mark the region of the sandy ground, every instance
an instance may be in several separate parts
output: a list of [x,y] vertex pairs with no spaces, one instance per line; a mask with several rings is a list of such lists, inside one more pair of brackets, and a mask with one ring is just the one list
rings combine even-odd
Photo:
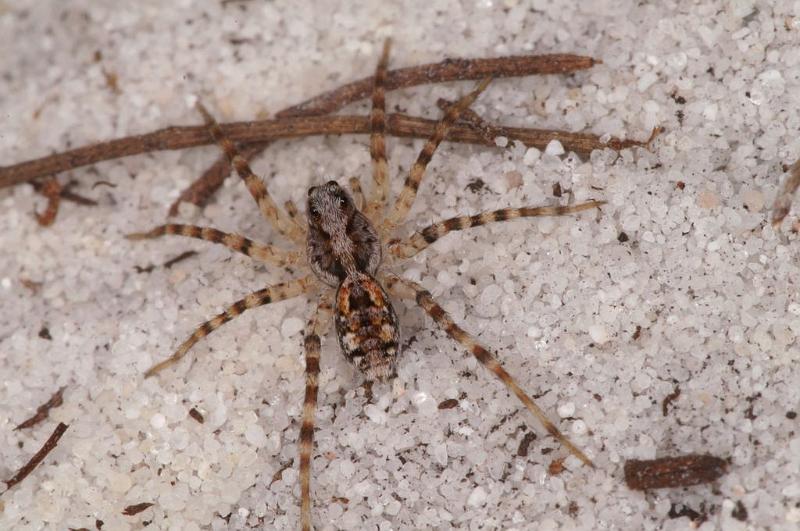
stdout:
[[[444,145],[435,157],[403,236],[439,218],[506,206],[566,204],[602,198],[602,212],[502,223],[447,236],[416,258],[390,269],[422,283],[462,325],[495,351],[506,368],[598,466],[593,470],[568,457],[558,475],[550,467],[566,454],[492,375],[470,358],[413,305],[396,300],[406,345],[395,385],[376,386],[374,403],[367,404],[357,372],[345,362],[332,335],[324,340],[312,492],[316,529],[686,529],[692,519],[702,529],[797,529],[800,524],[800,345],[800,242],[789,226],[772,229],[768,211],[788,164],[800,157],[800,2],[671,2],[535,1],[419,2],[389,8],[366,2],[138,2],[135,7],[110,1],[0,1],[0,165],[6,165],[76,146],[201,120],[190,104],[199,96],[221,121],[252,120],[372,72],[384,37],[394,38],[392,67],[452,58],[566,52],[600,57],[604,63],[580,74],[495,81],[473,108],[492,122],[644,139],[657,124],[666,128],[651,150],[597,151],[584,160],[558,150]],[[303,390],[302,329],[313,307],[305,297],[248,312],[199,343],[186,361],[147,381],[141,372],[170,354],[196,326],[250,291],[292,277],[214,245],[175,237],[149,242],[128,242],[123,235],[162,223],[171,200],[219,155],[214,147],[130,157],[59,175],[76,192],[99,201],[95,208],[64,203],[54,227],[40,228],[33,217],[45,202],[28,184],[0,191],[0,477],[9,478],[39,447],[60,420],[70,425],[57,448],[25,482],[0,495],[0,529],[142,529],[296,529],[298,520],[297,440]],[[369,183],[370,161],[366,135],[279,141],[253,164],[280,204],[289,198],[302,205],[307,186],[355,175]],[[704,452],[731,459],[729,474],[710,485],[642,493],[626,489],[621,472],[626,459]],[[206,208],[182,208],[178,221],[212,226],[287,247],[264,221],[239,180],[233,178]],[[437,117],[436,98],[457,98],[472,83],[454,83],[389,93],[388,108],[422,116]],[[389,139],[390,168],[396,193],[422,142]],[[65,403],[32,430],[12,431],[63,385]],[[123,507],[144,501],[155,505],[134,516],[123,516]],[[198,253],[168,269],[161,265],[189,249]],[[192,407],[205,415],[202,425],[187,414]],[[366,114],[366,101],[345,110]],[[664,415],[663,400],[680,389]]]

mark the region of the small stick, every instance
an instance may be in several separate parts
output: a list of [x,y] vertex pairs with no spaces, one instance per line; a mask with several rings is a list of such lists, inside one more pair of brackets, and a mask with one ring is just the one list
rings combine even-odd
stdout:
[[14,476],[10,479],[5,481],[7,487],[5,492],[25,479],[45,458],[56,446],[59,440],[63,435],[69,426],[63,423],[59,423],[51,435],[39,451],[34,454],[27,464],[20,468]]
[[35,213],[37,221],[41,226],[46,227],[52,225],[57,215],[60,203],[60,199],[62,191],[62,187],[54,176],[51,176],[46,178],[37,191],[49,201],[43,214]]
[[678,399],[681,394],[681,390],[679,386],[674,387],[674,391],[665,397],[662,402],[662,415],[666,417],[669,411],[669,405],[673,402]]
[[[553,54],[533,56],[508,56],[496,58],[464,59],[446,59],[440,62],[388,71],[385,84],[386,90],[394,90],[424,84],[471,80],[476,81],[489,77],[496,78],[569,73],[590,68],[601,61],[589,57],[570,54]],[[373,76],[369,76],[313,98],[280,112],[277,116],[296,116],[326,114],[339,109],[347,104],[367,97],[371,92],[374,81]]]
[[123,509],[122,514],[128,516],[132,516],[144,511],[155,504],[148,502],[143,502],[141,503],[135,504],[128,506]]
[[709,455],[695,454],[667,457],[650,460],[627,460],[624,466],[625,481],[628,487],[633,490],[643,490],[691,486],[716,480],[727,472],[728,462],[724,459]]
[[[161,150],[178,150],[212,143],[205,126],[185,126],[162,129],[148,134],[123,138],[79,148],[0,168],[0,188],[8,187],[47,175],[70,170],[102,161]],[[280,138],[335,134],[369,134],[369,116],[352,116],[306,117],[221,124],[222,131],[233,141],[251,143]],[[566,149],[582,155],[590,154],[592,150],[607,148],[618,150],[636,146],[645,146],[643,141],[613,138],[606,143],[601,142],[597,135],[541,129],[503,127],[510,136],[528,146],[544,149],[551,140],[559,140]],[[395,136],[427,139],[434,130],[437,121],[401,114],[388,114],[386,132]],[[446,137],[448,141],[495,146],[471,127],[455,124]]]
[[53,394],[49,400],[37,408],[37,410],[34,415],[17,426],[13,429],[16,431],[32,427],[47,418],[50,410],[63,404],[63,393],[66,387],[62,387]]
[[198,254],[196,251],[187,251],[167,261],[162,264],[164,268],[170,269],[173,265]]
[[74,180],[63,187],[61,194],[61,198],[68,201],[84,206],[97,206],[98,202],[97,201],[80,195],[71,191],[71,189],[76,183]]
[[[61,187],[59,194],[60,198],[83,206],[97,206],[98,202],[92,199],[80,195],[71,191],[71,190],[77,183],[76,181],[72,181]],[[38,181],[32,181],[31,183],[36,191],[43,195],[46,195],[45,190],[47,182],[43,183]]]

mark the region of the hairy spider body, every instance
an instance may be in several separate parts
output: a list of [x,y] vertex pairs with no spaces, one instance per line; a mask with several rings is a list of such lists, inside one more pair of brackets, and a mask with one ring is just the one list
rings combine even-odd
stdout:
[[399,354],[400,333],[397,317],[387,294],[378,281],[366,274],[357,274],[346,278],[339,287],[336,294],[335,315],[335,325],[340,346],[345,357],[359,369],[369,383],[376,380],[383,381],[396,375],[396,360]]
[[381,245],[377,232],[367,217],[359,211],[349,194],[335,180],[308,189],[308,237],[306,245],[308,263],[315,275],[324,283],[337,288],[334,309],[334,322],[342,353],[364,376],[368,382],[385,380],[395,375],[395,362],[399,353],[400,329],[394,309],[385,290],[373,276],[377,271],[381,261]]
[[332,287],[336,287],[346,278],[360,272],[375,275],[381,260],[381,245],[377,232],[367,217],[357,209],[350,195],[332,179],[324,185],[309,188],[307,204],[308,222],[308,230],[306,246],[308,262],[311,269],[322,282]]
[[369,382],[376,380],[382,381],[395,375],[395,364],[399,351],[399,326],[396,314],[384,289],[374,277],[381,260],[381,247],[377,232],[367,217],[358,210],[349,194],[334,181],[329,181],[325,185],[309,188],[307,206],[308,218],[307,259],[312,270],[322,282],[337,287],[334,320],[339,343],[344,356],[358,368]]
[[[416,303],[433,319],[434,323],[472,355],[507,387],[554,438],[585,464],[592,466],[591,460],[557,429],[489,349],[456,324],[421,284],[393,274],[378,272],[382,259],[382,241],[387,241],[387,260],[390,264],[417,254],[448,233],[523,217],[563,215],[600,207],[602,200],[567,206],[510,208],[440,221],[405,238],[389,240],[395,229],[404,223],[417,195],[427,165],[451,126],[489,84],[488,79],[478,84],[472,91],[448,107],[411,168],[402,189],[393,204],[389,205],[388,168],[384,143],[385,115],[384,86],[389,46],[387,41],[377,68],[372,98],[370,152],[373,164],[373,185],[370,197],[366,199],[357,178],[350,178],[353,197],[334,181],[309,189],[306,207],[307,227],[299,224],[297,207],[288,201],[283,211],[274,203],[265,186],[204,107],[198,105],[211,135],[226,154],[264,216],[279,234],[305,250],[306,265],[311,274],[260,289],[231,304],[224,311],[198,327],[169,358],[151,367],[144,375],[151,376],[180,360],[199,340],[247,310],[321,290],[318,304],[309,320],[304,337],[305,363],[305,392],[299,438],[300,520],[303,531],[311,531],[311,479],[314,430],[320,368],[321,339],[333,319],[342,353],[370,382],[394,378],[400,349],[399,323],[388,294]],[[153,238],[172,233],[218,243],[252,258],[281,267],[301,263],[302,253],[261,244],[241,236],[203,227],[170,223],[128,237],[134,239]]]

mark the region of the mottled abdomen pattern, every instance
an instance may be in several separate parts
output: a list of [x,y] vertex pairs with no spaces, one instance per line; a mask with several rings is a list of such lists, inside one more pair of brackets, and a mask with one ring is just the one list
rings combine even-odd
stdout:
[[383,381],[396,376],[396,361],[399,350],[400,337],[398,320],[387,294],[377,281],[367,274],[349,275],[339,286],[336,297],[335,312],[335,324],[341,348],[346,358],[360,370],[368,381]]

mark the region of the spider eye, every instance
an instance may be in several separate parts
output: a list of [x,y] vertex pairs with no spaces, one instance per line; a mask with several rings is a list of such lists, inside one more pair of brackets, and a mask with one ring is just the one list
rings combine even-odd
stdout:
[[310,211],[312,216],[314,217],[318,217],[320,214],[319,210],[315,207],[311,207]]
[[334,195],[335,200],[338,207],[344,207],[347,203],[345,195],[340,191],[342,190],[337,190],[337,191]]

